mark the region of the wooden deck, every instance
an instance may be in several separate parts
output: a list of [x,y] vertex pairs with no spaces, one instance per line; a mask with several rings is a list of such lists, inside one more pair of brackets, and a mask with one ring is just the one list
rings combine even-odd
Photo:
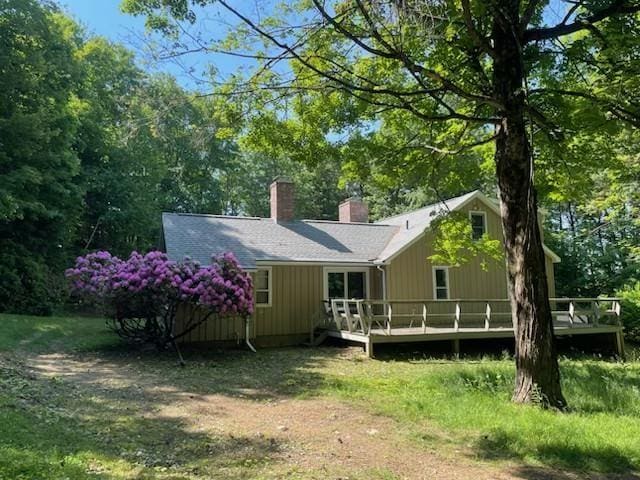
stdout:
[[[327,336],[362,343],[369,356],[373,356],[374,344],[451,341],[455,354],[459,353],[459,340],[513,338],[514,334],[507,300],[449,300],[445,301],[419,300],[385,301],[381,300],[355,300],[333,299],[327,320],[323,328]],[[607,298],[551,299],[554,318],[554,331],[557,336],[588,335],[610,335],[614,337],[618,355],[624,357],[624,347],[622,327],[619,320],[620,304],[618,299]]]

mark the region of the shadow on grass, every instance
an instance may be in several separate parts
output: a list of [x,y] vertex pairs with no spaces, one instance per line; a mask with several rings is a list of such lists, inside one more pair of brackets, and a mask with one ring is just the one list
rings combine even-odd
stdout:
[[631,473],[616,475],[590,475],[587,477],[578,477],[574,474],[560,471],[526,466],[519,466],[511,470],[514,476],[517,478],[525,480],[575,480],[578,478],[583,478],[603,480],[638,480],[640,477],[635,474]]
[[24,366],[13,363],[0,371],[0,431],[0,478],[91,478],[93,474],[106,479],[134,478],[189,478],[200,475],[207,478],[224,468],[224,479],[247,478],[247,472],[278,462],[283,443],[279,439],[262,435],[218,434],[210,429],[198,428],[198,419],[184,416],[180,412],[157,414],[159,407],[184,397],[165,388],[149,392],[136,373],[113,380],[124,382],[124,377],[128,377],[128,382],[117,385],[98,385],[79,377],[47,377],[35,375]]
[[[583,361],[564,362],[562,366],[563,388],[571,409],[566,413],[542,412],[533,407],[514,407],[508,401],[514,378],[508,374],[507,368],[482,364],[449,372],[446,376],[447,387],[453,395],[465,396],[473,392],[481,393],[480,402],[496,402],[495,412],[486,413],[484,409],[476,421],[489,431],[472,442],[473,453],[487,460],[510,460],[527,461],[530,457],[541,464],[577,472],[614,472],[623,474],[623,478],[638,479],[637,470],[640,463],[640,452],[634,450],[634,442],[618,442],[624,434],[633,435],[638,431],[637,420],[640,416],[640,367],[631,365],[583,358]],[[534,468],[521,472],[523,478],[557,478],[541,476]],[[631,427],[626,433],[622,427]],[[566,478],[559,473],[558,479]],[[470,421],[473,428],[473,417]]]
[[176,400],[193,399],[203,399],[211,394],[257,401],[300,396],[314,396],[324,384],[325,378],[321,371],[326,362],[342,354],[342,349],[320,348],[313,349],[293,347],[262,349],[255,353],[244,350],[216,350],[186,349],[182,352],[186,360],[186,366],[179,366],[174,352],[132,351],[113,348],[72,355],[62,363],[60,354],[44,354],[33,357],[32,363],[37,370],[80,386],[99,387],[108,379],[108,391],[123,397],[133,397],[143,391],[148,401],[163,404]]
[[[616,472],[626,479],[640,479],[633,464],[628,456],[609,446],[596,447],[592,446],[587,448],[567,445],[562,443],[552,443],[544,446],[533,446],[530,453],[547,465],[561,466],[575,472]],[[508,460],[521,459],[522,453],[511,449],[512,443],[521,441],[511,434],[497,428],[491,435],[485,436],[475,443],[475,447],[482,458],[489,460]],[[567,472],[542,470],[538,468],[522,466],[516,469],[518,476],[528,479],[548,479],[553,480],[574,479],[576,475]]]
[[[247,478],[247,471],[253,467],[277,463],[282,444],[278,439],[243,436],[223,437],[189,431],[186,425],[176,420],[164,418],[152,419],[138,417],[127,421],[125,425],[113,424],[106,426],[103,422],[84,419],[61,428],[58,424],[61,420],[49,420],[46,425],[40,425],[17,432],[8,431],[11,435],[0,438],[0,478],[95,478],[91,475],[100,474],[99,478],[113,479],[130,478],[132,473],[143,474],[134,478],[168,478],[167,474],[173,473],[178,478],[192,478],[195,474],[207,478],[221,469],[225,470],[224,479]],[[14,412],[9,418],[15,426],[34,421],[33,412],[26,410],[18,413]],[[102,407],[96,405],[86,405],[86,412]]]
[[181,369],[174,351],[161,352],[132,350],[104,327],[104,320],[96,319],[2,316],[0,327],[5,342],[0,348],[0,478],[103,478],[107,479],[136,478],[254,478],[265,468],[286,469],[282,451],[291,448],[281,436],[248,431],[228,434],[229,429],[215,429],[218,422],[230,422],[237,413],[215,403],[223,396],[254,402],[314,394],[324,381],[319,369],[325,362],[342,353],[340,349],[303,349],[299,348],[259,350],[257,354],[241,350],[182,348],[188,365]]
[[640,416],[640,368],[631,364],[616,363],[589,360],[585,361],[578,361],[562,365],[562,378],[565,389],[574,399],[573,409],[581,413],[614,413],[620,415]]

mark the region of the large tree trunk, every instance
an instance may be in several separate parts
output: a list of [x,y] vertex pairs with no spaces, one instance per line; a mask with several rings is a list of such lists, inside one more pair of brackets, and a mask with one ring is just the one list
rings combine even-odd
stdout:
[[499,8],[493,28],[493,37],[495,54],[493,75],[494,93],[503,105],[497,139],[495,156],[501,204],[501,213],[507,258],[509,287],[516,346],[516,382],[513,400],[521,403],[536,402],[544,406],[563,409],[567,403],[562,395],[545,266],[545,260],[537,215],[537,201],[533,181],[533,164],[525,119],[525,91],[522,52],[519,46],[519,0],[496,0],[495,9]]

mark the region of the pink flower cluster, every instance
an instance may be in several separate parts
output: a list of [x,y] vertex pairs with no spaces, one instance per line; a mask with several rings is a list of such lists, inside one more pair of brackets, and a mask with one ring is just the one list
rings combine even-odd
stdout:
[[134,251],[127,260],[122,260],[107,252],[101,251],[77,258],[75,266],[65,271],[73,293],[89,301],[119,304],[125,303],[138,304],[182,302],[205,306],[222,316],[232,315],[249,316],[253,311],[252,283],[250,276],[240,268],[232,253],[212,257],[212,265],[201,266],[196,262],[186,259],[182,262],[170,261],[166,255],[159,251],[152,251],[144,255]]

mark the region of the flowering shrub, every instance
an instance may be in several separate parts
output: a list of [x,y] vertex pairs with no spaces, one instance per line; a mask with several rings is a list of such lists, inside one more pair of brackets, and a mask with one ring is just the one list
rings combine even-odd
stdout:
[[[210,318],[236,316],[246,318],[253,313],[252,283],[250,276],[240,268],[232,253],[212,257],[212,265],[202,266],[188,259],[182,262],[170,261],[166,255],[159,251],[152,251],[144,255],[134,251],[126,261],[102,251],[76,258],[75,266],[65,272],[70,284],[72,294],[84,302],[100,307],[108,317],[114,330],[123,337],[136,342],[153,342],[161,348],[171,344]],[[188,310],[193,313],[181,324],[181,331],[176,331],[176,313],[181,303],[202,308]]]

